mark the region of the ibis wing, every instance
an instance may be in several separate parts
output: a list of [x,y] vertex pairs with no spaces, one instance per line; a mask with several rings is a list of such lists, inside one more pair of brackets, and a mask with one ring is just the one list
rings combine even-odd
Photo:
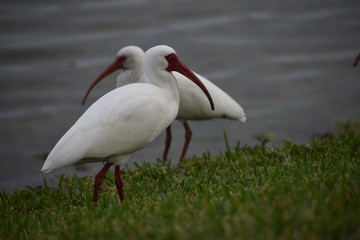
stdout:
[[175,118],[176,112],[172,118],[163,117],[169,113],[167,103],[161,100],[162,90],[154,85],[142,83],[137,83],[118,88],[106,94],[92,105],[88,109],[66,133],[59,141],[49,155],[43,167],[42,171],[48,171],[68,165],[74,164],[85,158],[97,158],[101,161],[108,157],[116,155],[129,154],[144,147],[163,131],[171,122]]

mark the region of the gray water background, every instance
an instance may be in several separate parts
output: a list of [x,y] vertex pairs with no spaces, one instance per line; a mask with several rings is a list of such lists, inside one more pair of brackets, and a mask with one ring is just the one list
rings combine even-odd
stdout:
[[[222,88],[244,107],[248,120],[246,124],[227,120],[190,122],[193,132],[193,138],[187,156],[200,155],[208,150],[214,155],[225,150],[223,131],[227,132],[230,144],[234,146],[238,140],[244,145],[257,145],[256,135],[269,133],[277,137],[271,141],[279,145],[285,138],[300,143],[305,143],[315,134],[335,131],[336,123],[343,120],[360,119],[360,67],[353,68],[352,63],[360,48],[360,0],[308,0],[296,1],[280,0],[262,1],[258,0],[226,1],[205,0],[157,1],[134,0],[130,1],[43,1],[5,1],[0,2],[0,190],[11,190],[29,185],[36,186],[41,184],[44,176],[40,171],[44,156],[89,105],[81,106],[81,99],[87,87],[106,66],[113,61],[116,53],[120,48],[129,45],[137,45],[145,49],[161,44],[166,44],[174,48],[184,63]],[[131,161],[154,161],[162,155],[164,137],[163,133],[151,145],[131,156]],[[184,132],[181,124],[176,121],[173,125],[173,143],[169,153],[173,163],[177,162],[184,139]],[[47,175],[56,184],[59,174],[75,172],[81,176],[94,174],[101,165],[89,164],[79,169],[70,167],[57,170]],[[116,73],[97,86],[88,100],[90,104],[115,87]]]

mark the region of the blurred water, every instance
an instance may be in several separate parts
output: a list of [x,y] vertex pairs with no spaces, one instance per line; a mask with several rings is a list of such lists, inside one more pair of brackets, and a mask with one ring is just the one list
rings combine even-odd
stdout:
[[[167,44],[173,47],[183,61],[195,71],[210,79],[236,99],[245,109],[249,121],[245,124],[224,120],[190,122],[193,132],[193,139],[190,145],[188,156],[209,151],[215,154],[224,150],[223,131],[227,132],[232,146],[239,140],[243,144],[256,145],[255,135],[269,132],[276,133],[275,144],[287,138],[300,143],[306,142],[312,135],[334,130],[337,121],[360,118],[360,68],[352,69],[352,62],[360,48],[360,2],[356,0],[330,0],[291,2],[283,0],[262,1],[258,0],[234,1],[169,1],[57,1],[1,1],[0,6],[0,162],[0,189],[11,190],[17,187],[40,184],[44,175],[39,172],[44,160],[42,155],[50,150],[55,143],[85,110],[79,103],[90,82],[113,60],[117,50],[126,45],[137,45],[145,49],[160,44]],[[133,155],[132,160],[143,161],[153,161],[162,154],[164,135],[160,135],[149,147]],[[177,161],[183,141],[183,129],[179,123],[173,123],[173,144],[170,150],[173,162]],[[115,86],[115,75],[97,86],[88,100],[92,102]],[[75,171],[80,175],[92,175],[100,165],[92,164],[77,170],[71,167],[56,171],[48,176]]]

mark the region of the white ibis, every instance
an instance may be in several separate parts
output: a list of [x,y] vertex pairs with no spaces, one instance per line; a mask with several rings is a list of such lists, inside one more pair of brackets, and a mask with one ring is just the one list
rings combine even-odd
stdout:
[[[191,70],[186,67],[178,58],[174,50],[167,46],[162,45],[151,48],[144,55],[144,71],[153,84],[141,83],[131,84],[118,88],[106,94],[89,107],[85,112],[57,143],[48,156],[42,168],[43,173],[68,165],[95,162],[107,162],[95,178],[93,196],[93,201],[97,201],[101,184],[111,165],[115,165],[115,183],[120,200],[124,199],[123,184],[120,174],[120,164],[127,162],[132,153],[143,148],[148,144],[173,122],[177,115],[179,106],[179,94],[176,80],[171,71],[178,71],[199,86],[208,98],[211,108],[215,109],[211,96],[206,88]],[[125,57],[117,61],[119,66],[126,66]]]
[[[192,133],[187,121],[188,120],[208,120],[216,118],[221,118],[235,120],[245,122],[246,120],[245,114],[243,108],[225,92],[210,81],[202,76],[195,73],[197,77],[201,80],[208,90],[216,104],[216,108],[214,112],[208,108],[208,101],[199,88],[182,75],[174,71],[174,75],[178,83],[180,95],[180,105],[177,119],[181,121],[185,129],[185,142],[181,153],[180,162],[184,159],[191,139]],[[124,62],[120,59],[125,59],[125,62],[121,72],[117,78],[117,88],[126,84],[138,82],[152,82],[144,75],[140,75],[143,73],[142,69],[141,56],[143,52],[140,47],[131,46],[122,48],[117,54],[115,61],[106,69],[95,80],[88,89],[83,99],[83,105],[91,90],[99,81],[120,68],[118,62]],[[165,148],[163,154],[163,160],[166,161],[171,141],[171,125],[167,128],[166,133]],[[129,65],[125,63],[129,61]]]

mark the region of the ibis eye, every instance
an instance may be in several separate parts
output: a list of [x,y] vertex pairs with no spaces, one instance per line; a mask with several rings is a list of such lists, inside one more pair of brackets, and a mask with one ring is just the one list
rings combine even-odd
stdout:
[[127,60],[127,57],[125,56],[121,56],[120,59],[122,62],[123,62]]
[[169,63],[172,62],[176,62],[177,60],[177,56],[174,54],[170,54],[167,56],[165,56],[165,58]]

